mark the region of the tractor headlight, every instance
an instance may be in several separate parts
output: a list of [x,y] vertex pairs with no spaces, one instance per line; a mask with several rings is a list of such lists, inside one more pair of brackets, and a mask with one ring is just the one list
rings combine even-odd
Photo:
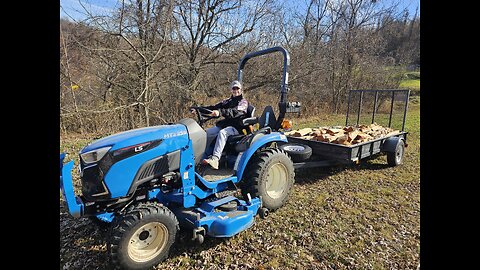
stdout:
[[85,164],[89,164],[97,162],[104,157],[106,153],[110,150],[111,146],[107,147],[105,147],[97,149],[81,154],[80,153],[81,158]]

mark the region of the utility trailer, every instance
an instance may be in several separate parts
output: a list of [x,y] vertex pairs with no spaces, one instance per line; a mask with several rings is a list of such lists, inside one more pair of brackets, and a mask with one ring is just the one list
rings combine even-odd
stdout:
[[[395,106],[403,105],[403,117],[401,120],[401,128],[398,133],[381,137],[357,144],[349,145],[344,145],[319,141],[310,140],[292,136],[287,136],[288,143],[281,145],[281,148],[291,155],[294,162],[294,169],[305,168],[324,167],[342,164],[358,164],[361,160],[366,159],[378,154],[386,154],[388,165],[392,166],[396,166],[402,163],[408,132],[405,131],[405,123],[408,106],[408,101],[411,90],[395,89],[387,90],[351,90],[349,93],[346,117],[346,126],[353,124],[357,125],[361,124],[362,107],[365,95],[371,95],[374,99],[371,114],[371,123],[373,124],[378,116],[379,105],[384,105],[389,112],[384,116],[388,116],[388,127],[391,128],[393,123],[392,118]],[[352,113],[356,108],[356,116],[355,123],[350,123]],[[390,103],[386,102],[386,97],[390,99]],[[379,99],[380,95],[383,99]]]

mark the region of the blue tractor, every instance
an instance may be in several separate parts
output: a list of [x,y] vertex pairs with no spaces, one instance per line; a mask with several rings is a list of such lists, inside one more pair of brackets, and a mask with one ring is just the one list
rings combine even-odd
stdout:
[[[191,107],[197,111],[198,120],[187,118],[172,124],[140,128],[119,133],[99,139],[85,146],[79,153],[80,158],[79,169],[82,186],[80,196],[75,195],[72,180],[73,160],[64,164],[65,153],[60,154],[60,188],[70,214],[75,217],[86,216],[110,224],[107,245],[114,267],[130,269],[145,269],[156,265],[165,259],[180,230],[190,230],[194,241],[201,243],[207,235],[213,237],[230,237],[252,226],[256,215],[265,218],[269,213],[285,204],[294,183],[294,167],[290,156],[277,146],[287,142],[286,136],[278,131],[286,113],[292,107],[286,102],[289,58],[288,52],[280,46],[247,54],[241,59],[238,71],[238,80],[242,81],[243,67],[250,58],[274,52],[283,52],[284,60],[279,117],[275,117],[272,107],[268,106],[260,117],[253,117],[254,107],[249,108],[250,117],[244,119],[245,134],[230,136],[220,162],[231,173],[218,178],[208,179],[201,161],[212,147],[202,126],[210,117],[205,116],[208,111],[201,107]],[[229,192],[241,189],[242,196],[233,196]],[[258,129],[250,128],[258,123]]]

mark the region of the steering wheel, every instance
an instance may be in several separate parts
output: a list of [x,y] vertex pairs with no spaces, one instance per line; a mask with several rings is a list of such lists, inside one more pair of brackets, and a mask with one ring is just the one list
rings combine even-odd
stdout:
[[190,110],[193,110],[192,109],[196,111],[196,114],[198,118],[199,125],[203,127],[203,124],[209,120],[215,118],[219,118],[219,116],[211,116],[211,114],[213,111],[200,106],[194,106],[190,107]]

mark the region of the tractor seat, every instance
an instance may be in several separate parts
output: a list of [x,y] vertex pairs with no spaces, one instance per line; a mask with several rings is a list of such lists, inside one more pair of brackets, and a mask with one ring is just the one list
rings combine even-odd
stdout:
[[[242,117],[242,125],[241,129],[245,129],[245,131],[247,134],[251,133],[252,130],[250,126],[258,122],[258,121],[257,117],[254,117],[255,109],[254,105],[248,104],[247,111],[244,117],[243,119]],[[239,130],[240,133],[242,133],[242,130]]]
[[236,135],[232,135],[227,138],[227,144],[231,144],[236,143],[242,139],[242,138],[246,136],[247,135],[242,134],[238,134]]
[[[233,149],[237,152],[242,152],[246,150],[254,141],[263,136],[272,132],[272,128],[276,122],[276,118],[273,110],[271,106],[267,106],[260,117],[253,117],[253,115],[244,119],[243,120],[243,125],[247,127],[246,129],[249,134],[245,135],[241,134],[229,136],[227,139],[227,145],[229,149]],[[250,132],[248,126],[256,124],[258,122],[260,129],[254,132]]]

